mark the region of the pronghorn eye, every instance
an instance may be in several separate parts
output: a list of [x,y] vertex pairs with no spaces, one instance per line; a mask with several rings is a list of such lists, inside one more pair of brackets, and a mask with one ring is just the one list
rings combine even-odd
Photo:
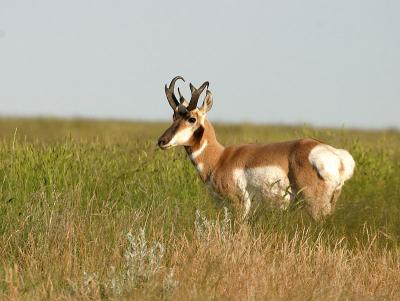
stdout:
[[188,119],[189,123],[193,123],[192,124],[196,122],[196,118],[192,117]]

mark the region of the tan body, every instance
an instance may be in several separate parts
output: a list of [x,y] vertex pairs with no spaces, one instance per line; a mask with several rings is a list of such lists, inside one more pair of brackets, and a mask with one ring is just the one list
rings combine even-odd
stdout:
[[[206,121],[205,128],[205,134],[201,140],[194,142],[193,146],[185,147],[203,182],[208,185],[213,192],[221,198],[243,203],[245,207],[245,216],[249,211],[253,202],[265,201],[284,209],[288,206],[290,201],[300,192],[298,196],[304,198],[307,209],[314,219],[318,219],[331,213],[340,192],[344,179],[338,183],[333,183],[323,178],[309,160],[310,151],[319,145],[324,145],[320,142],[312,139],[305,139],[269,144],[250,144],[230,146],[225,148],[217,141],[211,124]],[[206,145],[196,157],[192,159],[192,153],[198,152],[205,143]],[[345,170],[343,166],[339,167],[339,173],[344,177]]]
[[159,138],[159,145],[163,149],[178,145],[184,145],[189,157],[196,168],[202,180],[217,197],[244,205],[244,216],[248,214],[254,202],[267,202],[272,205],[285,209],[296,196],[303,199],[307,210],[314,219],[318,220],[331,213],[339,196],[344,182],[352,176],[355,165],[354,160],[346,150],[337,149],[313,139],[305,139],[269,144],[249,144],[225,147],[218,142],[212,125],[207,121],[206,113],[212,106],[212,94],[208,90],[203,106],[199,109],[195,108],[187,112],[180,107],[175,108],[173,125]]

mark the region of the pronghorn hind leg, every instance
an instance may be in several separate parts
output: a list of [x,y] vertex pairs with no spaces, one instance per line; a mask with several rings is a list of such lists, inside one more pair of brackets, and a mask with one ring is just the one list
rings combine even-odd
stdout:
[[249,216],[251,209],[252,205],[252,201],[248,192],[246,191],[247,192],[243,193],[244,211],[243,216],[243,220],[246,220]]
[[313,219],[317,221],[321,221],[332,213],[332,206],[330,202],[330,198],[329,197],[325,197],[323,198],[315,201],[309,208],[309,213]]
[[322,220],[332,213],[334,208],[334,203],[331,202],[334,200],[334,196],[331,189],[330,189],[324,185],[315,189],[311,189],[306,187],[301,194],[304,199],[307,212],[309,213],[314,220],[318,221]]
[[332,211],[332,207],[330,202],[330,198],[326,197],[321,199],[321,198],[318,199],[314,198],[304,197],[307,212],[314,220],[319,221],[323,220],[326,216],[330,215]]
[[341,192],[341,188],[337,189],[332,193],[330,204],[331,203],[332,210],[334,210],[336,206],[337,201],[340,196]]

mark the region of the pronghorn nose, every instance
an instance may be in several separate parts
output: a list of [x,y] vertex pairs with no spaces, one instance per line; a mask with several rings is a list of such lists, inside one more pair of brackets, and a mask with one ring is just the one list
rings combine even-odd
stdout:
[[162,137],[160,137],[158,141],[158,145],[159,147],[163,147],[168,142],[166,138]]

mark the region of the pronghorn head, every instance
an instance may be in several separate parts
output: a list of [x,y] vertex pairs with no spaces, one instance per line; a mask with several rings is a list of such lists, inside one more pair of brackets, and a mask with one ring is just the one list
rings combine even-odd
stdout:
[[[173,123],[161,136],[158,141],[159,147],[164,150],[174,146],[182,145],[185,146],[192,146],[196,141],[201,139],[204,131],[206,114],[212,107],[212,93],[208,90],[209,82],[204,82],[197,90],[190,82],[191,98],[188,103],[181,94],[178,87],[179,98],[179,102],[174,93],[175,82],[178,80],[185,80],[180,76],[173,78],[169,86],[165,85],[165,92],[168,101],[173,110]],[[201,107],[197,109],[197,104],[200,96],[206,87],[207,89],[205,98]]]

